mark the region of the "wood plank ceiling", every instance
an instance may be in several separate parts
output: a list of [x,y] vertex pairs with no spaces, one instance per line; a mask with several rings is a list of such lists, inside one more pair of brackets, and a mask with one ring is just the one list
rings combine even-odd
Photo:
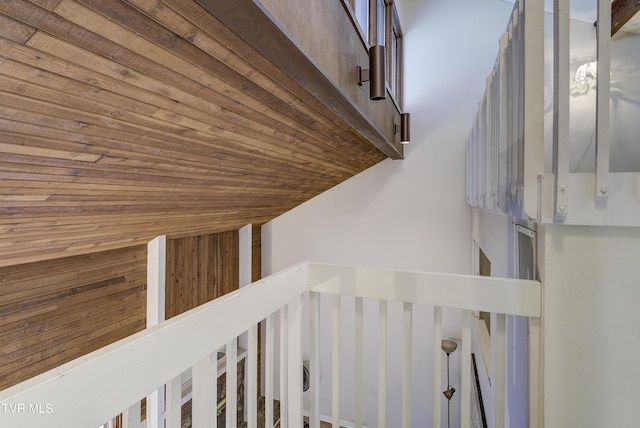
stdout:
[[0,9],[0,266],[136,245],[163,233],[175,237],[237,229],[247,223],[261,224],[386,158],[366,139],[192,0],[1,0]]

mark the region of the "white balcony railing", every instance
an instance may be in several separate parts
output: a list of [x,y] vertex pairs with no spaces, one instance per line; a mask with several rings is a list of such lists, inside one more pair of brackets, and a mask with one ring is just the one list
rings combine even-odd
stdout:
[[[281,427],[302,427],[303,415],[308,415],[310,426],[318,428],[320,419],[320,390],[323,382],[331,382],[332,414],[327,416],[338,427],[340,416],[340,296],[354,296],[356,301],[355,386],[354,426],[362,424],[362,329],[373,328],[381,338],[377,373],[366,373],[367,377],[378,376],[378,427],[385,427],[387,351],[386,335],[401,335],[403,344],[402,373],[402,426],[411,427],[411,348],[423,337],[433,337],[434,361],[425,362],[433,366],[433,400],[431,412],[433,426],[441,426],[440,404],[442,400],[441,369],[442,307],[462,309],[461,380],[461,427],[469,427],[471,391],[471,320],[473,310],[525,316],[538,321],[541,307],[541,287],[539,282],[474,276],[382,270],[308,263],[302,263],[243,288],[29,380],[0,392],[0,426],[15,428],[66,427],[97,427],[124,411],[126,427],[140,427],[140,400],[162,387],[166,387],[164,417],[167,428],[180,427],[184,373],[191,371],[192,427],[216,427],[217,350],[225,346],[227,360],[235,361],[238,336],[248,331],[247,368],[247,427],[256,427],[257,399],[257,325],[265,320],[265,391],[267,420],[273,420],[274,387],[279,386]],[[505,368],[504,315],[499,315],[497,332],[497,367],[495,383],[496,414],[504,414]],[[320,375],[320,320],[330,316],[332,328],[332,372]],[[422,326],[418,335],[412,334],[412,312],[416,306],[433,307],[434,321],[431,336]],[[389,301],[402,302],[404,316],[401,331],[391,331],[387,319],[387,305]],[[362,300],[378,300],[379,323],[363,323]],[[309,408],[303,409],[303,362],[308,358],[311,382]],[[227,366],[227,397],[236,395],[233,363]],[[227,400],[226,427],[236,427],[234,400]],[[331,313],[320,313],[319,297],[324,294],[333,296]],[[279,378],[275,378],[274,344],[280,342]],[[530,380],[533,391],[539,386],[535,376]],[[539,352],[539,344],[533,343],[530,348],[534,354]],[[505,420],[496,416],[496,426],[503,426]],[[310,323],[302,323],[305,311]],[[305,355],[303,344],[307,340],[308,350]]]
[[[572,138],[576,147],[585,143],[570,135],[571,92],[570,61],[572,57],[570,42],[570,0],[553,1],[553,29],[545,28],[544,1],[517,1],[506,30],[499,41],[499,52],[493,71],[487,79],[487,86],[467,141],[467,204],[538,222],[589,225],[640,226],[640,168],[627,172],[612,172],[610,157],[616,148],[627,157],[639,154],[611,143],[611,99],[610,95],[611,47],[611,0],[596,0],[598,17],[595,34],[597,49],[597,75],[594,88],[596,92],[594,134],[595,154],[591,172],[572,172],[570,165]],[[553,109],[547,118],[553,129],[551,140],[545,145],[545,109],[549,106]],[[545,57],[545,33],[548,40],[553,39],[553,57]],[[552,64],[552,73],[545,73],[545,64]],[[551,160],[545,169],[545,156]],[[553,77],[545,82],[545,74]],[[549,88],[548,95],[545,100],[545,88]]]

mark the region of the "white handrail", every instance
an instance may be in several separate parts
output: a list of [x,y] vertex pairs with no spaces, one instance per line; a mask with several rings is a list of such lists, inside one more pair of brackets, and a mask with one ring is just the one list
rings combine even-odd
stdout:
[[[266,318],[272,320],[278,310],[285,322],[281,324],[281,345],[284,337],[288,343],[279,360],[289,366],[282,367],[284,380],[281,384],[281,417],[295,427],[302,419],[302,369],[302,337],[302,303],[304,294],[310,290],[312,347],[309,360],[314,399],[318,400],[319,319],[317,293],[333,294],[337,305],[341,294],[380,300],[380,326],[386,338],[386,301],[404,302],[404,425],[410,425],[410,385],[411,313],[413,304],[434,305],[434,338],[438,344],[441,336],[441,307],[463,308],[468,319],[470,309],[540,318],[541,283],[533,281],[421,272],[398,271],[309,263],[303,263],[243,288],[27,381],[0,392],[0,426],[16,428],[47,427],[97,427],[125,409],[133,408],[131,421],[135,422],[136,402],[165,383],[170,385],[166,395],[174,400],[168,406],[171,423],[177,423],[179,379],[182,373],[194,367],[194,377],[200,383],[199,410],[194,400],[193,414],[206,421],[215,415],[207,413],[210,400],[215,393],[215,354],[218,349],[230,343],[232,354],[236,337],[250,329]],[[270,321],[267,325],[267,374],[273,364],[273,327]],[[436,345],[434,357],[434,379],[440,379],[439,349]],[[317,401],[311,408],[312,426],[317,426],[320,414]],[[273,398],[273,378],[266,377],[268,402]],[[434,399],[434,420],[439,420],[438,395]],[[334,403],[334,423],[339,423],[339,407]],[[463,340],[469,341],[469,323],[467,318]],[[469,394],[469,386],[463,383],[462,394]],[[470,353],[469,342],[464,342],[463,351]],[[227,391],[228,396],[236,389],[232,386]],[[267,414],[274,416],[267,403]],[[381,365],[379,374],[387,371]],[[468,414],[468,408],[463,407],[463,414]],[[333,329],[339,332],[339,322]],[[378,353],[387,354],[383,347]],[[441,387],[434,384],[434,391]],[[333,358],[339,362],[337,353]]]
[[185,370],[211,354],[266,317],[306,291],[306,264],[300,264],[231,293],[157,325],[0,392],[0,426],[13,428],[72,427],[82,428],[99,426],[160,386],[178,376]]
[[307,267],[309,275],[309,286],[311,290],[331,294],[349,295],[391,301],[439,306],[459,309],[476,310],[522,316],[541,317],[541,287],[538,281],[468,275],[387,270],[359,267],[309,263]]

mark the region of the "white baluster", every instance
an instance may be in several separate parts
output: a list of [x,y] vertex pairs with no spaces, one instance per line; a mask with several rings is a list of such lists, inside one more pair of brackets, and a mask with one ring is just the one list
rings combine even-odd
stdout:
[[318,293],[314,292],[310,292],[309,304],[310,330],[309,374],[310,378],[309,394],[310,398],[310,411],[309,420],[310,428],[320,428],[320,333],[320,312],[319,303],[320,297]]
[[237,339],[234,339],[227,343],[225,348],[227,368],[226,369],[226,408],[225,412],[226,428],[237,428],[237,389],[237,363],[238,359],[237,344]]
[[257,414],[258,410],[257,401],[258,396],[257,385],[257,356],[258,340],[257,342],[258,328],[256,324],[248,330],[248,345],[246,363],[247,368],[245,377],[246,393],[245,392],[246,402],[247,428],[257,428]]
[[274,349],[275,329],[274,322],[275,314],[271,314],[266,318],[265,329],[265,365],[264,369],[265,373],[265,420],[268,428],[273,427],[274,415],[273,405],[274,395],[274,373],[275,369],[274,358]]
[[471,383],[471,333],[472,311],[468,310],[462,310],[462,335],[461,358],[461,389],[460,393],[461,411],[460,428],[470,428],[470,423]]
[[356,428],[362,428],[362,389],[363,369],[362,365],[363,357],[363,299],[360,297],[356,297],[355,302],[356,307],[355,322],[355,362],[354,360],[355,378],[354,423]]
[[332,349],[332,424],[333,428],[340,428],[339,422],[340,416],[340,341],[340,295],[334,295],[332,302],[332,342],[333,340]]
[[410,428],[411,424],[411,393],[412,351],[412,303],[403,303],[403,351],[402,374],[402,418],[403,428]]
[[181,415],[182,375],[175,378],[166,384],[166,407],[165,418],[166,428],[181,428]]
[[378,350],[378,428],[384,428],[386,425],[386,385],[387,363],[387,300],[380,300],[379,303]]
[[288,354],[287,359],[288,367],[287,380],[288,384],[287,389],[287,396],[288,422],[291,427],[303,427],[303,416],[302,412],[303,408],[302,398],[303,388],[303,380],[302,376],[303,370],[302,347],[302,296],[298,296],[291,301],[288,305],[288,326],[287,330],[288,334]]
[[441,427],[441,413],[442,391],[441,378],[442,380],[442,351],[441,347],[442,333],[442,308],[438,306],[434,306],[434,313],[433,340],[433,378],[432,401],[432,426],[437,428]]
[[139,428],[142,426],[140,418],[141,414],[141,405],[140,401],[138,401],[123,412],[123,428]]

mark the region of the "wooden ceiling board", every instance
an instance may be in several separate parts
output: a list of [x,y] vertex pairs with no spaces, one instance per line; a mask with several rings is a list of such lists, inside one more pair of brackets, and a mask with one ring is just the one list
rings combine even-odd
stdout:
[[179,237],[236,229],[248,223],[262,224],[388,157],[332,110],[192,0],[3,0],[0,4],[0,252],[0,267],[142,244],[160,234]]

